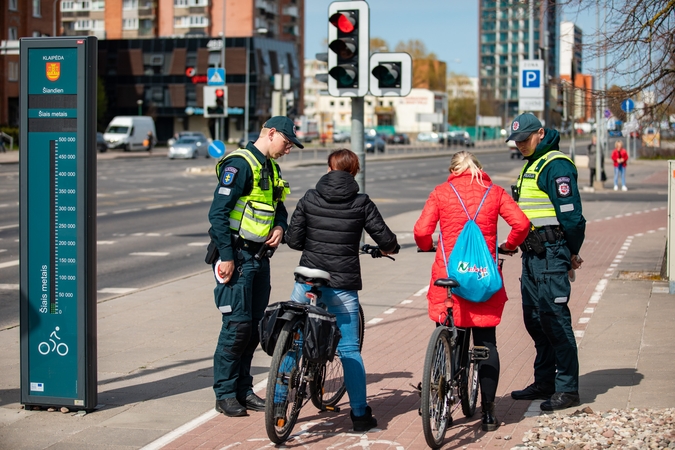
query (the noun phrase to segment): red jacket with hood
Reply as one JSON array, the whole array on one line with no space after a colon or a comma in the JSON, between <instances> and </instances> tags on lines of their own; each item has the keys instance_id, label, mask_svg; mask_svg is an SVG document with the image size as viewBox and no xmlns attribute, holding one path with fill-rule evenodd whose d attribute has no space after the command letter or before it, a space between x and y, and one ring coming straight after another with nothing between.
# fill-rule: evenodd
<instances>
[{"instance_id":1,"label":"red jacket with hood","mask_svg":"<svg viewBox=\"0 0 675 450\"><path fill-rule=\"evenodd\" d=\"M447 260L459 235L468 219L456 195L450 186L450 182L454 185L469 213L473 217L491 181L486 173L482 171L483 187L476 179L472 180L470 169L458 175L450 174L447 182L438 186L432 191L414 228L414 238L419 248L424 251L430 250L434 246L432 236L439 223ZM469 302L453 293L451 304L446 305L448 289L432 285L435 279L448 277L441 245L438 244L432 269L430 287L427 295L428 301L428 312L430 319L436 322L442 322L448 306L453 306L453 317L456 325L460 327L493 327L499 324L507 296L504 287L484 303ZM505 244L509 248L515 248L522 243L528 234L530 221L507 192L499 186L493 185L478 215L476 222L485 237L487 245L492 254L495 255L498 223L498 217L502 216L511 228Z\"/></svg>"}]
</instances>

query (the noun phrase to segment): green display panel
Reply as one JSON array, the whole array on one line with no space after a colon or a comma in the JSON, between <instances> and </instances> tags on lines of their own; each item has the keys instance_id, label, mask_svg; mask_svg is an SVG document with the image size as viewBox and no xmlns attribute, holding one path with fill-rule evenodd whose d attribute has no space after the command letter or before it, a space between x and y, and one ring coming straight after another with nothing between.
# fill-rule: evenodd
<instances>
[{"instance_id":1,"label":"green display panel","mask_svg":"<svg viewBox=\"0 0 675 450\"><path fill-rule=\"evenodd\" d=\"M20 102L21 106L20 155L20 260L21 398L24 405L57 406L85 409L93 409L97 403L96 344L96 183L96 41L95 37L69 38L24 38L20 42L21 74Z\"/></svg>"}]
</instances>

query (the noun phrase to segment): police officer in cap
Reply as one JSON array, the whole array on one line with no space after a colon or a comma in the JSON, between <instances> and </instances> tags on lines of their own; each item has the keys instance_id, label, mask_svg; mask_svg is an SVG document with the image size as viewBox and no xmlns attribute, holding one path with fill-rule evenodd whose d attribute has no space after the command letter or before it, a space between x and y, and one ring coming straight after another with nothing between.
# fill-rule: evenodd
<instances>
[{"instance_id":1,"label":"police officer in cap","mask_svg":"<svg viewBox=\"0 0 675 450\"><path fill-rule=\"evenodd\" d=\"M268 303L270 294L270 252L280 244L287 227L288 214L283 202L290 189L281 176L280 168L274 160L288 153L294 145L303 148L296 136L294 123L288 117L276 116L268 120L263 126L258 139L222 158L216 168L219 181L209 213L211 244L206 258L208 263L212 263L217 284L214 291L215 302L222 315L222 325L214 357L214 387L217 411L232 417L247 415L247 410L264 411L265 401L253 393L250 370L253 354L259 343L258 324Z\"/></svg>"},{"instance_id":2,"label":"police officer in cap","mask_svg":"<svg viewBox=\"0 0 675 450\"><path fill-rule=\"evenodd\" d=\"M515 199L531 222L531 230L523 246L521 289L524 324L534 342L536 353L534 364L534 383L521 390L512 391L511 396L517 400L545 399L540 408L546 412L580 405L578 390L579 367L577 347L568 304L570 298L572 271L581 267L580 249L584 240L585 224L577 182L577 170L572 160L559 151L559 132L545 128L533 114L527 113L515 117L508 140L513 140L526 162L513 189Z\"/></svg>"}]
</instances>

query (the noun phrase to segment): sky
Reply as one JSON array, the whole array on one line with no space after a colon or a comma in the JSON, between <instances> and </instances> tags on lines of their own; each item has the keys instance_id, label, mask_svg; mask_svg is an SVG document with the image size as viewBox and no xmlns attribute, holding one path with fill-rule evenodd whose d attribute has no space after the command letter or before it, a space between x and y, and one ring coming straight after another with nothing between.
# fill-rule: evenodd
<instances>
[{"instance_id":1,"label":"sky","mask_svg":"<svg viewBox=\"0 0 675 450\"><path fill-rule=\"evenodd\" d=\"M428 52L434 53L439 60L446 62L448 71L473 77L478 75L478 0L369 0L370 12L370 36L384 39L392 52L397 43L416 39L423 42ZM314 59L316 53L326 51L324 45L328 32L328 8L332 0L305 0L305 58ZM595 9L590 15L588 11L579 15L574 11L567 11L559 15L560 19L575 21L584 33L584 42L592 41L591 36L595 31ZM595 68L595 60L584 55L583 67L590 69Z\"/></svg>"}]
</instances>

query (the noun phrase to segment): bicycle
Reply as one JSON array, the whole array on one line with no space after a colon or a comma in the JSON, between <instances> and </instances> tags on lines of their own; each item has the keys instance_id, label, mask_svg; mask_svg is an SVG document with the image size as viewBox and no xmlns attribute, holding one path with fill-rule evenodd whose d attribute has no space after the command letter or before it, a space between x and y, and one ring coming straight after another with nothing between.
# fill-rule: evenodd
<instances>
[{"instance_id":1,"label":"bicycle","mask_svg":"<svg viewBox=\"0 0 675 450\"><path fill-rule=\"evenodd\" d=\"M268 378L266 393L265 422L266 431L270 440L276 444L280 444L286 441L291 433L301 410L309 401L321 411L340 412L338 404L346 392L343 369L339 356L319 362L309 361L303 353L303 341L308 313L308 305L292 301L282 302L288 310L279 318L286 321L281 330L276 341ZM311 285L310 290L305 294L310 301L310 306L321 306L321 287L326 286L330 280L329 272L300 266L294 270L295 281ZM359 305L359 349L362 350L365 324L363 310ZM374 258L383 256L378 247L363 245L360 252L371 254Z\"/></svg>"},{"instance_id":2,"label":"bicycle","mask_svg":"<svg viewBox=\"0 0 675 450\"><path fill-rule=\"evenodd\" d=\"M420 393L421 397L421 406L420 411L425 439L430 448L441 448L447 430L453 423L453 415L460 406L465 417L471 418L475 413L479 390L478 377L478 363L489 358L489 348L482 346L471 346L471 330L456 327L454 323L452 307L448 307L444 321L433 332L427 348ZM449 299L452 294L452 289L459 286L458 282L451 278L441 278L434 281L434 285L447 288ZM504 260L500 258L498 262L500 271Z\"/></svg>"}]
</instances>

